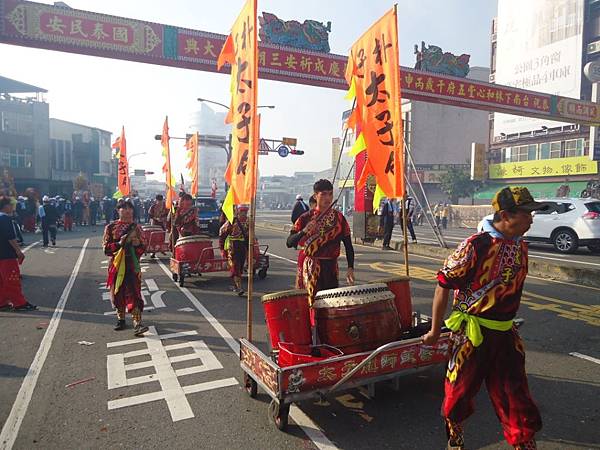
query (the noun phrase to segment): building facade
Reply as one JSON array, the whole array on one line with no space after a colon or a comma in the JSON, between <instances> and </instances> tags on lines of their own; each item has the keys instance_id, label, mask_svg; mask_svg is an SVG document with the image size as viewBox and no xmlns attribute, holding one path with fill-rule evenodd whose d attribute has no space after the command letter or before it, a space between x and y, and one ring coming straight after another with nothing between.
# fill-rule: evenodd
<instances>
[{"instance_id":1,"label":"building facade","mask_svg":"<svg viewBox=\"0 0 600 450\"><path fill-rule=\"evenodd\" d=\"M491 46L491 67L490 82L591 101L591 85L582 72L585 64L600 59L600 0L533 0L526 2L514 0L498 0L498 16L492 21ZM590 151L590 128L581 125L494 113L490 117L489 157L489 186L477 195L480 199L488 199L502 186L516 183L527 186L535 197L555 197L561 185L567 185L571 196L579 196L590 180L598 179L598 163L593 159L594 151Z\"/></svg>"},{"instance_id":2,"label":"building facade","mask_svg":"<svg viewBox=\"0 0 600 450\"><path fill-rule=\"evenodd\" d=\"M69 195L73 190L73 181L77 176L82 175L89 181L91 190L96 196L112 194L111 190L116 186L116 162L111 155L111 132L59 119L52 118L49 120L50 126L50 182L49 193Z\"/></svg>"},{"instance_id":3,"label":"building facade","mask_svg":"<svg viewBox=\"0 0 600 450\"><path fill-rule=\"evenodd\" d=\"M198 158L199 170L199 191L201 195L210 195L212 179L217 180L218 186L218 197L225 196L224 186L222 180L228 164L227 153L223 147L217 147L200 145ZM204 103L201 103L199 111L193 113L190 119L190 125L188 129L188 133L193 133L197 132L201 135L208 136L214 136L228 139L231 132L231 126L225 123L226 112L217 112Z\"/></svg>"},{"instance_id":4,"label":"building facade","mask_svg":"<svg viewBox=\"0 0 600 450\"><path fill-rule=\"evenodd\" d=\"M43 89L0 76L0 170L9 172L14 180L16 189L19 193L30 187L42 192L49 190L50 169L49 162L49 105L45 102L43 94L48 91Z\"/></svg>"}]
</instances>

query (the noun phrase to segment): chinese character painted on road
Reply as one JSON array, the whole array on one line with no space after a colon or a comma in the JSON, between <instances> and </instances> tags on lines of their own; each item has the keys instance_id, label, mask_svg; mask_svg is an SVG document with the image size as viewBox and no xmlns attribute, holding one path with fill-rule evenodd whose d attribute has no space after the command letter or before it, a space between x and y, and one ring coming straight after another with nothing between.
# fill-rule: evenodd
<instances>
[{"instance_id":1,"label":"chinese character painted on road","mask_svg":"<svg viewBox=\"0 0 600 450\"><path fill-rule=\"evenodd\" d=\"M145 349L107 355L107 378L109 391L142 384L159 382L160 390L128 397L121 393L118 399L108 401L108 409L113 410L161 400L165 401L174 422L195 417L186 395L215 389L239 385L235 378L228 378L189 385L189 376L195 374L224 368L202 340L183 342L179 338L198 335L196 331L186 331L159 335L155 327L151 326L144 337L110 343L106 344L109 349L131 345L145 344ZM155 373L135 376L131 376L132 371L143 368L153 368ZM183 368L175 369L172 364L195 360L195 365L187 365ZM127 360L141 356L149 356L149 360L131 363ZM185 376L188 381L185 386L181 385L179 378ZM177 339L173 344L164 345L162 341ZM188 350L182 355L181 350Z\"/></svg>"}]
</instances>

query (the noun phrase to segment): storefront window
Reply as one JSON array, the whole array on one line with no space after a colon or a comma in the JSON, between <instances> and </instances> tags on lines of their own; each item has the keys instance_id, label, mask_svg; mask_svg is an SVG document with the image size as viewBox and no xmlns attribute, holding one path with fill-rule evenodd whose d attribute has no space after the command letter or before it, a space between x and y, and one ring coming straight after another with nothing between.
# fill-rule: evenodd
<instances>
[{"instance_id":1,"label":"storefront window","mask_svg":"<svg viewBox=\"0 0 600 450\"><path fill-rule=\"evenodd\" d=\"M551 142L550 145L550 158L560 158L561 156L561 146L562 142L558 141L559 142Z\"/></svg>"}]
</instances>

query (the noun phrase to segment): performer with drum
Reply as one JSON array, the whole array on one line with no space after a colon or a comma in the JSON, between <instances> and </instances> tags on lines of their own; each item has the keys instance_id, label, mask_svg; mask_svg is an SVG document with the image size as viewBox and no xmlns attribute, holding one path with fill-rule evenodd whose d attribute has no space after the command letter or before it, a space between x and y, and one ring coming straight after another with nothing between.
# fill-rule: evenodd
<instances>
[{"instance_id":1,"label":"performer with drum","mask_svg":"<svg viewBox=\"0 0 600 450\"><path fill-rule=\"evenodd\" d=\"M117 313L118 320L114 330L119 331L125 329L125 309L133 316L134 333L137 337L149 330L142 323L142 314L144 303L141 293L141 273L139 260L144 251L141 227L133 221L134 206L131 201L127 200L117 205L119 219L107 225L104 232L103 243L104 253L110 257L108 272L107 285L110 289L112 303Z\"/></svg>"},{"instance_id":2,"label":"performer with drum","mask_svg":"<svg viewBox=\"0 0 600 450\"><path fill-rule=\"evenodd\" d=\"M176 230L179 238L193 235L197 235L201 233L200 229L198 212L197 208L193 206L193 197L189 194L185 193L180 198L178 206L173 219L173 225Z\"/></svg>"},{"instance_id":3,"label":"performer with drum","mask_svg":"<svg viewBox=\"0 0 600 450\"><path fill-rule=\"evenodd\" d=\"M166 230L166 225L168 213L168 209L166 208L163 195L159 194L155 196L155 202L150 206L149 212L150 224L156 226L161 226L163 230Z\"/></svg>"},{"instance_id":4,"label":"performer with drum","mask_svg":"<svg viewBox=\"0 0 600 450\"><path fill-rule=\"evenodd\" d=\"M236 212L233 222L226 221L221 228L219 234L219 245L223 254L228 260L230 271L234 284L234 290L240 297L245 293L241 285L242 277L246 261L249 242L248 233L248 221L247 216L248 210L248 206L238 206Z\"/></svg>"},{"instance_id":5,"label":"performer with drum","mask_svg":"<svg viewBox=\"0 0 600 450\"><path fill-rule=\"evenodd\" d=\"M541 429L542 423L539 411L530 394L526 376L524 347L513 321L520 304L523 286L528 271L528 248L522 237L532 224L531 212L547 208L544 203L535 202L526 187L507 187L497 192L492 202L495 213L492 221L485 221L483 231L468 238L451 254L438 274L438 282L433 301L431 330L423 338L423 344L434 345L440 335L442 320L447 304L450 290L454 290L453 311L444 324L453 331L451 338L452 346L445 381L445 396L442 407L448 438L448 448L464 449L463 423L474 411L473 400L484 380L496 413L501 422L505 438L516 449L536 449L535 433Z\"/></svg>"},{"instance_id":6,"label":"performer with drum","mask_svg":"<svg viewBox=\"0 0 600 450\"><path fill-rule=\"evenodd\" d=\"M291 231L286 243L289 248L303 245L304 260L302 264L302 280L308 292L308 304L312 306L316 293L321 290L339 287L338 273L339 273L337 260L340 254L340 242L344 243L348 267L346 277L348 284L354 284L354 253L349 225L342 213L332 208L333 194L333 185L329 180L321 179L316 182L313 187L316 204L315 208L304 213L296 221Z\"/></svg>"}]
</instances>

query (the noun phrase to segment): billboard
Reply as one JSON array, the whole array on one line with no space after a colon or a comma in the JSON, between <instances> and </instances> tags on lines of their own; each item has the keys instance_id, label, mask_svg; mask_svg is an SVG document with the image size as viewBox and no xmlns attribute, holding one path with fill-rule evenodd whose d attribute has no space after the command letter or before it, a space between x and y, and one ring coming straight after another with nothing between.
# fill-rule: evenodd
<instances>
[{"instance_id":1,"label":"billboard","mask_svg":"<svg viewBox=\"0 0 600 450\"><path fill-rule=\"evenodd\" d=\"M499 0L498 5L496 61L495 81L499 84L519 88L579 99L581 89L583 38L584 0ZM539 130L542 126L556 127L567 123L496 113L494 120L494 136Z\"/></svg>"}]
</instances>

